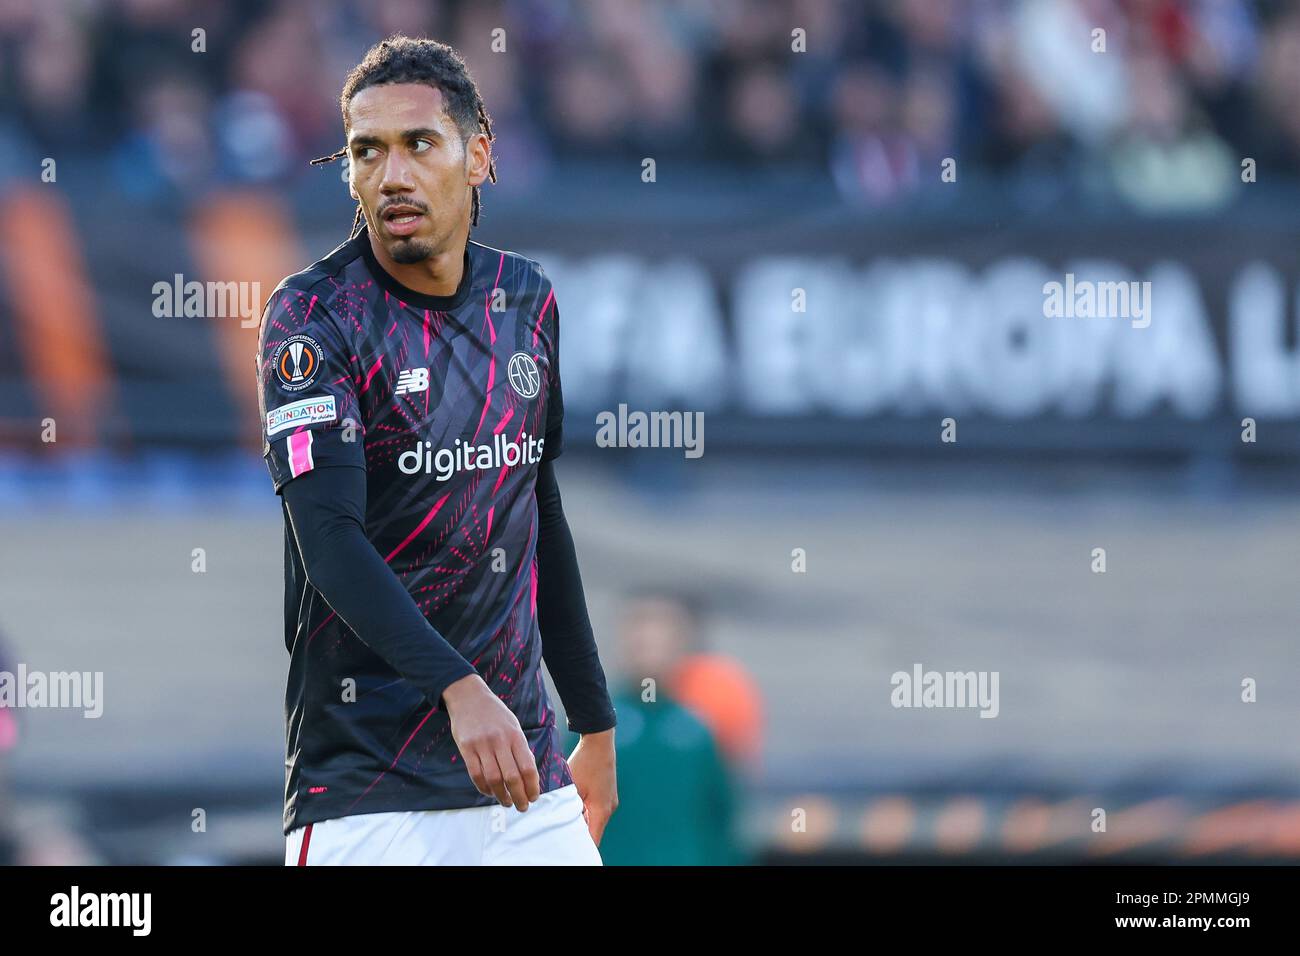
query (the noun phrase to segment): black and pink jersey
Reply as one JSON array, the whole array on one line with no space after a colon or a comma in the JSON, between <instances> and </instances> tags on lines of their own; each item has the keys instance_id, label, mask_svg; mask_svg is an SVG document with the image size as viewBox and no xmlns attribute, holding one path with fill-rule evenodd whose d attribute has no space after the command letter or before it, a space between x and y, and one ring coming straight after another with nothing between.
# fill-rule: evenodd
<instances>
[{"instance_id":1,"label":"black and pink jersey","mask_svg":"<svg viewBox=\"0 0 1300 956\"><path fill-rule=\"evenodd\" d=\"M543 679L537 612L537 506L534 487L539 462L560 453L563 408L558 365L558 312L552 285L538 263L519 255L468 241L463 279L453 296L427 296L404 287L378 266L365 230L307 269L284 280L271 296L262 320L257 361L265 458L277 491L311 469L342 466L366 471L365 534L435 628L514 712L535 755L543 792L571 784ZM308 581L284 505L285 529L285 642L291 656L286 701L287 730L285 828L356 813L484 806L497 802L475 789L453 740L446 712L388 665L348 628Z\"/></svg>"}]
</instances>

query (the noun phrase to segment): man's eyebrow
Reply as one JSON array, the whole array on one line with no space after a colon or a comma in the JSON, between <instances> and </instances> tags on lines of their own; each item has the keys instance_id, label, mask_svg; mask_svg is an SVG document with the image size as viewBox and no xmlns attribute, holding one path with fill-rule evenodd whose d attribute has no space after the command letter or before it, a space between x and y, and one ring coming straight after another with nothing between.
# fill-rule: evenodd
<instances>
[{"instance_id":1,"label":"man's eyebrow","mask_svg":"<svg viewBox=\"0 0 1300 956\"><path fill-rule=\"evenodd\" d=\"M435 129L426 127L421 127L401 131L400 136L402 142L420 138L432 138L440 141L444 139L443 133ZM372 134L355 134L349 138L349 147L381 145L385 142L382 137Z\"/></svg>"},{"instance_id":2,"label":"man's eyebrow","mask_svg":"<svg viewBox=\"0 0 1300 956\"><path fill-rule=\"evenodd\" d=\"M441 140L444 138L442 133L438 130L431 128L421 127L404 131L402 135L404 139L408 140L420 138L431 138Z\"/></svg>"}]
</instances>

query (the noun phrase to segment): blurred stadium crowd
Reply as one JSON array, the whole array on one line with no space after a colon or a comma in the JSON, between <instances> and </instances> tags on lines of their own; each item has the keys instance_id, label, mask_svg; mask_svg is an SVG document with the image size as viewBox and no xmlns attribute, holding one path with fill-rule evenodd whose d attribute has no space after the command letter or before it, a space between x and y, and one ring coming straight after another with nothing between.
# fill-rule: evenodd
<instances>
[{"instance_id":1,"label":"blurred stadium crowd","mask_svg":"<svg viewBox=\"0 0 1300 956\"><path fill-rule=\"evenodd\" d=\"M1028 190L1108 189L1143 207L1203 207L1223 200L1244 156L1293 174L1300 165L1300 120L1292 106L1300 94L1300 14L1290 3L1237 0L644 0L497 0L469 3L416 0L8 0L0 5L0 154L8 158L102 150L117 182L133 197L172 201L220 183L278 183L306 169L305 161L339 146L338 89L367 46L393 31L429 35L449 42L465 55L500 133L501 189L522 189L547 167L570 160L656 156L752 165L795 164L827 173L845 198L869 204L896 201L928 181L944 156ZM806 31L806 54L791 56L795 29ZM492 53L495 29L502 28L508 56ZM1105 30L1105 53L1096 49L1095 29Z\"/></svg>"}]
</instances>

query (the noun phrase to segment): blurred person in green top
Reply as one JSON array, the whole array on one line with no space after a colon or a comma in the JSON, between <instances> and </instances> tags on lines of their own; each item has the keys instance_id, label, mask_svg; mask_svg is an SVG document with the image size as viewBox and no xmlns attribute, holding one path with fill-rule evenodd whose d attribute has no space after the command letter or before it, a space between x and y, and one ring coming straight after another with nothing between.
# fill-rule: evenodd
<instances>
[{"instance_id":1,"label":"blurred person in green top","mask_svg":"<svg viewBox=\"0 0 1300 956\"><path fill-rule=\"evenodd\" d=\"M609 687L619 723L616 741L620 807L605 830L599 849L605 865L731 865L749 862L738 835L737 791L734 773L708 724L672 698L672 676L696 639L695 617L678 600L656 597L634 599L623 609L619 626L621 668ZM567 749L577 743L576 735L571 735Z\"/></svg>"}]
</instances>

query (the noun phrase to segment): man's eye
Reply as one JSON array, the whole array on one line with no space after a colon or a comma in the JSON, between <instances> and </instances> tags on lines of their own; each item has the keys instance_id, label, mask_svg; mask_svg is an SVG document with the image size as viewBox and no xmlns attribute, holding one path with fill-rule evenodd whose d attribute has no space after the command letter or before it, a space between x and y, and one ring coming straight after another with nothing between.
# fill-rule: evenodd
<instances>
[{"instance_id":1,"label":"man's eye","mask_svg":"<svg viewBox=\"0 0 1300 956\"><path fill-rule=\"evenodd\" d=\"M415 147L414 152L418 153L426 151L433 148L433 145L431 141L426 139L420 139L415 142ZM421 149L422 146L427 148L425 149Z\"/></svg>"},{"instance_id":2,"label":"man's eye","mask_svg":"<svg viewBox=\"0 0 1300 956\"><path fill-rule=\"evenodd\" d=\"M365 146L367 147L361 147L356 150L356 158L362 160L367 160L373 158L373 154L378 151L373 147Z\"/></svg>"}]
</instances>

